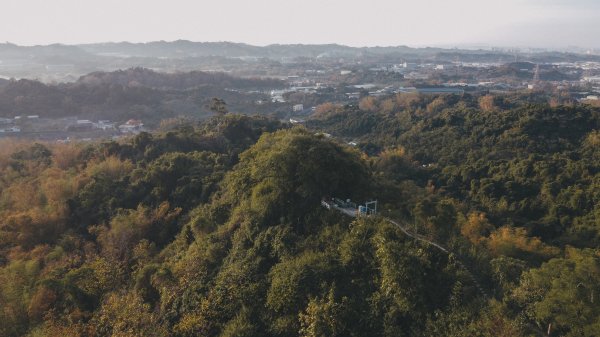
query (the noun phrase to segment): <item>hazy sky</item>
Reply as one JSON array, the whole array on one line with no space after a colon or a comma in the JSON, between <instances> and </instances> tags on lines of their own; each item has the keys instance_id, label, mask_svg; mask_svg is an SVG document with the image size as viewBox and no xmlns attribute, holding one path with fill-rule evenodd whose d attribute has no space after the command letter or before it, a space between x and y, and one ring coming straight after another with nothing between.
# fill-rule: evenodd
<instances>
[{"instance_id":1,"label":"hazy sky","mask_svg":"<svg viewBox=\"0 0 600 337\"><path fill-rule=\"evenodd\" d=\"M569 46L600 47L600 0L362 0L313 0L295 1L273 0L171 0L1 0L0 40L25 45L59 43L71 44L93 42L122 41L142 42L159 40L230 41L262 45L274 43L337 43L355 46L398 45L422 46L427 45L453 45L469 43L479 43L508 46L561 47Z\"/></svg>"}]
</instances>

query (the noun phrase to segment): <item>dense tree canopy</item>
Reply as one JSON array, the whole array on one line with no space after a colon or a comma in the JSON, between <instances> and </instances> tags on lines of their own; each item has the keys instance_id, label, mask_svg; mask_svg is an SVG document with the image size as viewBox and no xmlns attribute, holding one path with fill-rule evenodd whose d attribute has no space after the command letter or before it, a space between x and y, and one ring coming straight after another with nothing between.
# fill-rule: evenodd
<instances>
[{"instance_id":1,"label":"dense tree canopy","mask_svg":"<svg viewBox=\"0 0 600 337\"><path fill-rule=\"evenodd\" d=\"M318 110L306 127L292 127L270 119L229 114L162 133L143 133L119 142L60 144L2 141L0 147L0 336L527 336L597 336L600 325L599 291L600 277L600 161L599 110L584 106L532 105L520 96L425 96L401 94L390 98L364 100L358 107L333 105ZM321 200L333 197L361 202L378 199L379 216L353 218L320 206Z\"/></svg>"}]
</instances>

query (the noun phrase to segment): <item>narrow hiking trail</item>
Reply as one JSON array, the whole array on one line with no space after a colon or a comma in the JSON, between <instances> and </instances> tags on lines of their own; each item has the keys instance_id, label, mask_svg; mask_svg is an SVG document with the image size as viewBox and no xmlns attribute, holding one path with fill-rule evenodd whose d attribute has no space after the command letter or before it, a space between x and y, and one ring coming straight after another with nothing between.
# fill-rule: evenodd
<instances>
[{"instance_id":1,"label":"narrow hiking trail","mask_svg":"<svg viewBox=\"0 0 600 337\"><path fill-rule=\"evenodd\" d=\"M453 256L457 264L466 272L470 279L485 299L489 299L491 297L489 295L481 285L472 272L467 268L465 264L457 258L456 254L439 244L409 230L407 226L389 218L382 216L383 219L389 223L394 225L400 229L404 234L413 239L422 242L439 250L449 255ZM337 207L332 207L327 209L333 209L346 215L352 217L357 217L357 213L355 212L348 211L348 209Z\"/></svg>"}]
</instances>

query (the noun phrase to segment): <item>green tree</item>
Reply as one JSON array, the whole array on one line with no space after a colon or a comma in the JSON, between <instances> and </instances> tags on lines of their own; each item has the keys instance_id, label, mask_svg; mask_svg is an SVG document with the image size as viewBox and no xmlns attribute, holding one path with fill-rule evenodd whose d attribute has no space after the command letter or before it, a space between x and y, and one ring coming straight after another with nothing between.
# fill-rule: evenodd
<instances>
[{"instance_id":1,"label":"green tree","mask_svg":"<svg viewBox=\"0 0 600 337\"><path fill-rule=\"evenodd\" d=\"M227 105L225 101L224 100L219 98L213 97L210 102L209 105L209 109L213 112L220 115L224 115L228 113Z\"/></svg>"},{"instance_id":2,"label":"green tree","mask_svg":"<svg viewBox=\"0 0 600 337\"><path fill-rule=\"evenodd\" d=\"M590 334L598 324L600 319L600 303L597 298L600 290L600 259L597 252L589 249L581 250L571 248L567 250L565 258L555 258L545 263L539 268L535 268L525 273L522 278L519 287L514 290L512 296L515 302L522 306L524 315L536 326L543 331L550 331L551 336L595 336L597 331Z\"/></svg>"}]
</instances>

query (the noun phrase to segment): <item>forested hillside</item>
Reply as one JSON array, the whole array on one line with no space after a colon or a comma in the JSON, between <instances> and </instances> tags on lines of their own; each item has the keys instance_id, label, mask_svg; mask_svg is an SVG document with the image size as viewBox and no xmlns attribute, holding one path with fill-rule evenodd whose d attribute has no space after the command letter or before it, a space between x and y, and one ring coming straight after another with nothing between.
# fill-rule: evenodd
<instances>
[{"instance_id":1,"label":"forested hillside","mask_svg":"<svg viewBox=\"0 0 600 337\"><path fill-rule=\"evenodd\" d=\"M182 116L198 118L206 118L212 115L208 106L212 97L219 97L226 100L232 111L243 113L257 112L256 109L274 108L268 104L261 106L255 104L255 100L264 100L266 96L257 91L284 87L282 81L270 79L252 79L235 77L222 73L195 72L181 73L159 73L145 68L133 68L112 72L97 72L82 76L76 83L46 84L38 81L25 79L0 82L0 117L12 118L16 116L37 115L41 118L52 118L75 117L93 120L106 119L122 122L132 118L145 120L146 124L156 128L161 120ZM255 93L247 93L252 89Z\"/></svg>"},{"instance_id":2,"label":"forested hillside","mask_svg":"<svg viewBox=\"0 0 600 337\"><path fill-rule=\"evenodd\" d=\"M162 134L143 133L126 141L83 144L0 143L0 336L541 336L597 336L600 326L600 250L600 111L583 105L553 107L514 96L423 96L402 94L386 99L365 98L359 106L320 105L306 127L292 127L270 119L229 114ZM320 206L321 199L379 200L379 216L353 218ZM405 234L405 230L440 245L444 250ZM393 218L405 229L386 221ZM345 144L353 139L359 146Z\"/></svg>"},{"instance_id":3,"label":"forested hillside","mask_svg":"<svg viewBox=\"0 0 600 337\"><path fill-rule=\"evenodd\" d=\"M349 139L360 140L360 145L366 152L377 153L393 147L402 147L407 160L419 163L431 183L446 194L465 202L472 208L484 211L497 227L505 225L526 228L528 232L551 244L585 247L597 247L600 242L599 230L600 164L599 140L600 110L583 105L551 107L546 104L532 103L520 97L466 96L460 99L452 96L432 97L400 94L395 97L379 101L369 98L362 101L359 107L324 107L330 109L316 115L310 126Z\"/></svg>"}]
</instances>

